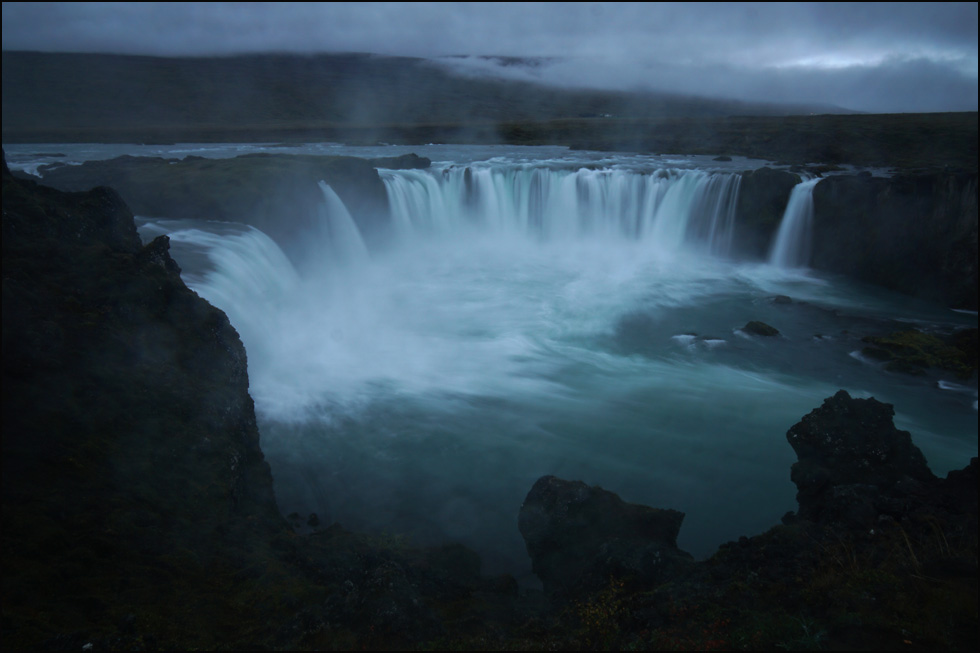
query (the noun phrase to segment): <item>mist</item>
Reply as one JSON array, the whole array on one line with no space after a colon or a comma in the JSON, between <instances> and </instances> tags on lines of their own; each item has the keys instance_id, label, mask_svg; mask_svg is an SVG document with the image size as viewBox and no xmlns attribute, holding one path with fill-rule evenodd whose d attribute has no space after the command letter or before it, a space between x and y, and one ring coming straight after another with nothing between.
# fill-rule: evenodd
<instances>
[{"instance_id":1,"label":"mist","mask_svg":"<svg viewBox=\"0 0 980 653\"><path fill-rule=\"evenodd\" d=\"M467 4L450 6L401 3L234 5L196 3L191 5L72 3L4 3L3 50L118 53L164 56L209 56L267 52L313 53L364 52L433 59L471 75L484 74L565 87L670 93L758 102L811 103L869 112L973 111L977 109L977 8L975 3L717 4L578 3L561 7L532 3L496 5Z\"/></svg>"}]
</instances>

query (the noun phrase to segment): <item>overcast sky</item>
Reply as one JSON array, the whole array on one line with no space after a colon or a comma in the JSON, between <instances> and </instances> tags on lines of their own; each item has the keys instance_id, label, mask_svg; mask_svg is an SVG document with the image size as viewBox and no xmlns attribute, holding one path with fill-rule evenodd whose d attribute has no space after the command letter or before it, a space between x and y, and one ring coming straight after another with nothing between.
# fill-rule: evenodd
<instances>
[{"instance_id":1,"label":"overcast sky","mask_svg":"<svg viewBox=\"0 0 980 653\"><path fill-rule=\"evenodd\" d=\"M650 89L748 100L823 103L864 111L976 111L978 103L978 3L717 4L565 3L476 4L338 3L325 4L143 3L3 3L2 31L3 49L143 54L167 56L233 54L251 52L364 52L437 58L459 55L483 55L548 58L532 66L505 66L477 57L444 60L467 74L497 74L558 84L624 89Z\"/></svg>"}]
</instances>

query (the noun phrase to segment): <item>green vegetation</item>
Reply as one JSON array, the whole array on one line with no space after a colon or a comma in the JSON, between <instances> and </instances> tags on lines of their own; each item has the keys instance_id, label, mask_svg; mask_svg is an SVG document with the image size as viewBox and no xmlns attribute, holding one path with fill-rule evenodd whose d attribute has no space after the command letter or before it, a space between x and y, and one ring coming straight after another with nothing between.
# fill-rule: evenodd
<instances>
[{"instance_id":1,"label":"green vegetation","mask_svg":"<svg viewBox=\"0 0 980 653\"><path fill-rule=\"evenodd\" d=\"M871 345L862 349L865 355L878 360L887 361L886 370L914 374L923 374L926 369L934 368L953 372L961 378L968 378L977 368L977 329L965 329L944 340L937 336L912 329L893 333L885 336L869 336L862 339Z\"/></svg>"}]
</instances>

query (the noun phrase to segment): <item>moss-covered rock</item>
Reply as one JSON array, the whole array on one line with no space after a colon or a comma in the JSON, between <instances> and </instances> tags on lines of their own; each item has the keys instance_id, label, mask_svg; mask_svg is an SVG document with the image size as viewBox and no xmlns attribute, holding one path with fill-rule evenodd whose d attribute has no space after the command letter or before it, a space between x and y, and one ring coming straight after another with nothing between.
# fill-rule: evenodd
<instances>
[{"instance_id":1,"label":"moss-covered rock","mask_svg":"<svg viewBox=\"0 0 980 653\"><path fill-rule=\"evenodd\" d=\"M886 367L890 371L919 374L930 368L949 371L961 378L968 378L977 368L977 329L973 328L959 331L945 339L913 329L895 332L884 336L867 336L862 340L870 345L862 350L865 355L875 359L887 362Z\"/></svg>"}]
</instances>

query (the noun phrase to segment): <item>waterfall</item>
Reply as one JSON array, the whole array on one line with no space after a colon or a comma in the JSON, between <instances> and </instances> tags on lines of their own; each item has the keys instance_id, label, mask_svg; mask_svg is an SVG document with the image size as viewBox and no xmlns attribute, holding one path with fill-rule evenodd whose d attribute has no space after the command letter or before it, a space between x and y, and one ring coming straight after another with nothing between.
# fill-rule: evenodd
<instances>
[{"instance_id":1,"label":"waterfall","mask_svg":"<svg viewBox=\"0 0 980 653\"><path fill-rule=\"evenodd\" d=\"M353 218L341 199L331 187L322 180L318 183L324 198L324 203L321 207L318 224L322 238L311 244L315 247L327 247L326 251L321 253L328 255L332 262L347 266L360 266L369 259L367 247Z\"/></svg>"},{"instance_id":2,"label":"waterfall","mask_svg":"<svg viewBox=\"0 0 980 653\"><path fill-rule=\"evenodd\" d=\"M539 166L510 166L497 164L488 166L450 167L440 170L383 170L379 171L386 186L396 231L402 234L445 234L475 227L497 233L552 241L588 238L623 238L644 242L660 252L671 252L684 245L701 245L714 254L727 255L731 246L740 176L694 170L663 169L649 174L615 169L555 169Z\"/></svg>"},{"instance_id":3,"label":"waterfall","mask_svg":"<svg viewBox=\"0 0 980 653\"><path fill-rule=\"evenodd\" d=\"M783 268L805 267L809 262L811 246L811 237L813 210L812 190L820 179L815 178L801 181L792 191L775 240L770 252L769 261L772 265Z\"/></svg>"},{"instance_id":4,"label":"waterfall","mask_svg":"<svg viewBox=\"0 0 980 653\"><path fill-rule=\"evenodd\" d=\"M758 434L779 433L847 379L854 388L917 407L906 419L934 433L936 459L952 459L949 431L968 460L976 451L975 396L965 393L959 413L942 402L913 400L914 387L848 357L852 340L826 338L814 343L812 333L851 330L866 320L853 314L867 304L859 291L770 266L730 260L741 175L709 170L643 168L632 158L611 156L604 169L552 158L528 159L507 149L498 159L474 161L468 156L424 170L380 170L391 210L391 233L371 232L370 251L344 202L323 182L314 215L294 215L295 207L281 206L277 218L303 225L281 243L246 225L156 218L158 233L167 233L188 285L226 312L247 349L249 382L280 508L360 530L407 533L430 545L456 540L479 551L494 573L529 573L525 544L512 523L532 480L550 473L621 489L631 501L682 508L690 514L678 543L696 555L707 555L721 542L766 528L794 505L795 490L785 476L792 453ZM816 179L798 185L787 208L773 260L776 265L805 265L809 199ZM735 330L752 318L772 322L787 336L777 343L740 339ZM784 306L767 300L779 293L800 299ZM902 303L897 316L920 317ZM885 314L884 301L874 297L872 310ZM812 303L845 310L812 311Z\"/></svg>"}]
</instances>

